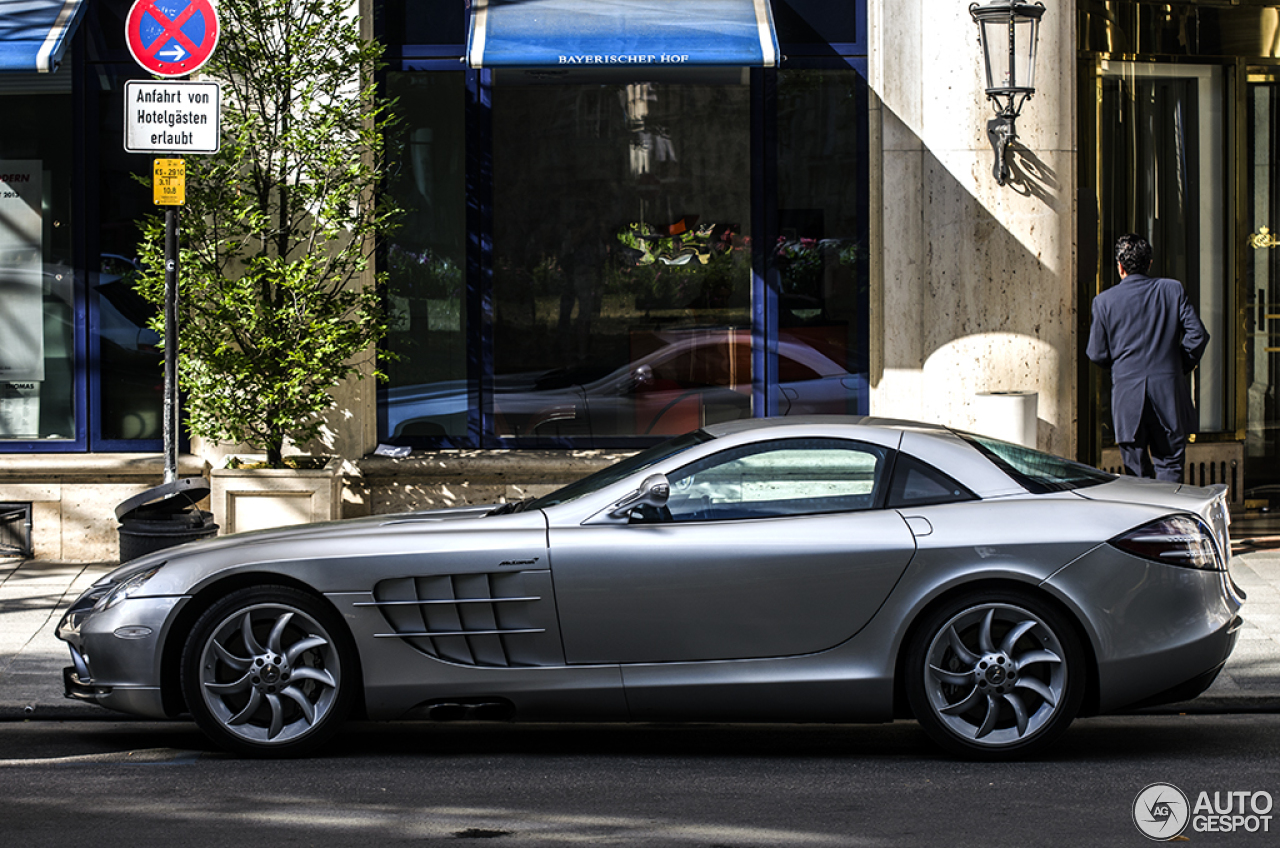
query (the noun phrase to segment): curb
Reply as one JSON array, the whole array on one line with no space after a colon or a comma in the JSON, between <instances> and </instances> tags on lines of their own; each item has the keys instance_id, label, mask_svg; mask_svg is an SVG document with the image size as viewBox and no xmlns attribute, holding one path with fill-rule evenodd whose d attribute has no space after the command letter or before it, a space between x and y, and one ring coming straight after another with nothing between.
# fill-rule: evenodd
<instances>
[{"instance_id":1,"label":"curb","mask_svg":"<svg viewBox=\"0 0 1280 848\"><path fill-rule=\"evenodd\" d=\"M1280 713L1280 696L1270 695L1251 695L1219 696L1209 695L1189 701L1130 710L1124 710L1107 715L1184 715L1241 714L1255 714Z\"/></svg>"},{"instance_id":2,"label":"curb","mask_svg":"<svg viewBox=\"0 0 1280 848\"><path fill-rule=\"evenodd\" d=\"M68 701L64 704L35 703L26 705L0 704L0 723L9 723L31 721L70 721L99 720L129 722L155 720L142 718L110 710L99 706Z\"/></svg>"}]
</instances>

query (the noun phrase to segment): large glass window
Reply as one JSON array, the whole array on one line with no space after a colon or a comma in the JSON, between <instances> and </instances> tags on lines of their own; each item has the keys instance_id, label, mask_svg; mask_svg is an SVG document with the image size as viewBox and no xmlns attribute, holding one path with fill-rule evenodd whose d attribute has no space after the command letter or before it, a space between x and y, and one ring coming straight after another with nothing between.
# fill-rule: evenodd
<instances>
[{"instance_id":1,"label":"large glass window","mask_svg":"<svg viewBox=\"0 0 1280 848\"><path fill-rule=\"evenodd\" d=\"M146 217L163 213L154 203L152 193L134 175L150 173L152 156L126 153L121 142L124 136L123 84L129 79L150 79L136 64L104 63L96 65L86 80L93 93L98 138L117 140L93 149L98 179L96 192L87 193L86 200L95 211L99 224L88 246L91 252L87 272L91 316L90 353L95 366L90 388L93 413L90 442L95 449L156 448L162 438L164 368L160 334L148 326L160 310L133 289L138 272L137 247L140 236L138 224Z\"/></svg>"},{"instance_id":2,"label":"large glass window","mask_svg":"<svg viewBox=\"0 0 1280 848\"><path fill-rule=\"evenodd\" d=\"M864 77L842 60L804 59L785 71L717 67L639 68L590 67L453 71L426 41L403 45L402 71L388 73L386 87L402 119L389 191L409 213L381 252L393 322L381 365L391 378L380 392L380 439L414 447L458 446L585 447L640 445L719 422L755 416L867 412L867 91ZM808 20L821 4L796 3ZM853 15L839 23L854 38Z\"/></svg>"},{"instance_id":3,"label":"large glass window","mask_svg":"<svg viewBox=\"0 0 1280 848\"><path fill-rule=\"evenodd\" d=\"M601 438L666 435L752 414L750 213L751 197L750 88L745 70L686 69L676 78L620 78L599 72L496 72L493 93L493 387L486 400L496 436Z\"/></svg>"},{"instance_id":4,"label":"large glass window","mask_svg":"<svg viewBox=\"0 0 1280 848\"><path fill-rule=\"evenodd\" d=\"M1245 436L1246 471L1252 491L1261 495L1275 492L1280 481L1280 373L1280 190L1280 80L1271 68L1250 73L1246 97L1246 140L1245 199L1248 231L1243 273L1248 300L1246 315L1245 376L1247 387L1247 424Z\"/></svg>"},{"instance_id":5,"label":"large glass window","mask_svg":"<svg viewBox=\"0 0 1280 848\"><path fill-rule=\"evenodd\" d=\"M776 271L778 345L774 412L784 415L823 413L866 414L869 404L866 354L868 269L865 191L867 170L865 82L851 70L797 70L778 73L778 235L771 260Z\"/></svg>"},{"instance_id":6,"label":"large glass window","mask_svg":"<svg viewBox=\"0 0 1280 848\"><path fill-rule=\"evenodd\" d=\"M68 61L57 75L0 74L0 103L6 120L0 128L0 440L73 440L76 436L75 276L73 272L71 211L72 131L71 67Z\"/></svg>"},{"instance_id":7,"label":"large glass window","mask_svg":"<svg viewBox=\"0 0 1280 848\"><path fill-rule=\"evenodd\" d=\"M392 73L388 77L387 93L397 100L401 122L391 154L398 162L389 188L393 197L407 212L399 228L390 236L386 252L392 325L384 347L395 355L382 363L390 381L381 394L381 414L387 416L382 429L391 438L466 436L475 390L468 380L467 362L465 149L463 116L465 81L462 72L440 73Z\"/></svg>"}]
</instances>

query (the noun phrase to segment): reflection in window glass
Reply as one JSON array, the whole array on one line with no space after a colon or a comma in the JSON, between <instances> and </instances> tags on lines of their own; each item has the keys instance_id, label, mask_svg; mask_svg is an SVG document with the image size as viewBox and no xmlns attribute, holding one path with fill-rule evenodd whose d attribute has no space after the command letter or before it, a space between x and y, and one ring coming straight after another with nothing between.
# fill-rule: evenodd
<instances>
[{"instance_id":1,"label":"reflection in window glass","mask_svg":"<svg viewBox=\"0 0 1280 848\"><path fill-rule=\"evenodd\" d=\"M711 436L700 430L678 436L642 451L564 487L550 494L527 503L525 509L541 509L569 502L596 492L621 480L691 448L711 440Z\"/></svg>"},{"instance_id":2,"label":"reflection in window glass","mask_svg":"<svg viewBox=\"0 0 1280 848\"><path fill-rule=\"evenodd\" d=\"M866 307L868 265L864 205L859 199L866 182L865 81L853 71L796 70L778 73L778 211L779 237L772 256L777 276L779 317L778 374L775 402L779 415L830 413L865 414L868 410Z\"/></svg>"},{"instance_id":3,"label":"reflection in window glass","mask_svg":"<svg viewBox=\"0 0 1280 848\"><path fill-rule=\"evenodd\" d=\"M496 435L523 437L602 437L673 434L752 414L750 307L750 101L746 73L740 69L683 70L680 82L625 80L581 72L497 72L493 104L494 192L494 378L490 409Z\"/></svg>"},{"instance_id":4,"label":"reflection in window glass","mask_svg":"<svg viewBox=\"0 0 1280 848\"><path fill-rule=\"evenodd\" d=\"M1248 245L1243 266L1247 306L1244 311L1247 330L1243 344L1246 383L1245 476L1251 489L1260 493L1280 491L1280 300L1280 251L1273 248L1274 231L1280 230L1280 81L1270 72L1250 74L1247 87L1245 196L1247 200Z\"/></svg>"},{"instance_id":5,"label":"reflection in window glass","mask_svg":"<svg viewBox=\"0 0 1280 848\"><path fill-rule=\"evenodd\" d=\"M834 3L829 0L773 0L771 5L780 43L785 47L806 45L825 46L829 43L853 43L865 35L859 32L857 25L857 11L862 4L853 2Z\"/></svg>"},{"instance_id":6,"label":"reflection in window glass","mask_svg":"<svg viewBox=\"0 0 1280 848\"><path fill-rule=\"evenodd\" d=\"M101 381L101 435L107 440L162 439L163 381L164 368L160 334L147 326L159 308L140 297L133 287L138 268L136 261L120 254L103 253L100 258L99 270L92 288L97 304L99 336L100 373L108 378Z\"/></svg>"},{"instance_id":7,"label":"reflection in window glass","mask_svg":"<svg viewBox=\"0 0 1280 848\"><path fill-rule=\"evenodd\" d=\"M139 221L164 212L154 204L151 190L137 182L134 175L150 172L152 156L126 153L121 145L103 145L96 151L99 162L98 217L102 223L96 233L99 256L88 267L89 292L98 332L89 342L100 362L90 389L97 418L96 435L107 441L162 439L164 369L160 335L147 325L162 309L144 299L133 289L138 272ZM100 138L123 138L123 88L126 80L151 78L133 63L97 65L87 79L96 86Z\"/></svg>"},{"instance_id":8,"label":"reflection in window glass","mask_svg":"<svg viewBox=\"0 0 1280 848\"><path fill-rule=\"evenodd\" d=\"M389 96L398 99L399 134L391 155L400 158L389 191L407 212L398 229L390 236L386 256L392 324L383 347L395 356L380 363L390 378L379 399L387 417L386 434L388 438L421 436L430 437L466 435L471 393L467 383L465 247L465 154L463 130L464 78L462 73L390 73L387 85Z\"/></svg>"},{"instance_id":9,"label":"reflection in window glass","mask_svg":"<svg viewBox=\"0 0 1280 848\"><path fill-rule=\"evenodd\" d=\"M886 451L880 447L827 439L808 439L753 445L726 451L689 466L670 477L671 495L667 506L674 521L685 521L754 518L870 509L874 505L876 488Z\"/></svg>"},{"instance_id":10,"label":"reflection in window glass","mask_svg":"<svg viewBox=\"0 0 1280 848\"><path fill-rule=\"evenodd\" d=\"M6 118L0 129L0 440L54 440L75 438L74 379L74 282L70 212L72 156L71 69L68 61L59 74L0 74L0 106Z\"/></svg>"}]
</instances>

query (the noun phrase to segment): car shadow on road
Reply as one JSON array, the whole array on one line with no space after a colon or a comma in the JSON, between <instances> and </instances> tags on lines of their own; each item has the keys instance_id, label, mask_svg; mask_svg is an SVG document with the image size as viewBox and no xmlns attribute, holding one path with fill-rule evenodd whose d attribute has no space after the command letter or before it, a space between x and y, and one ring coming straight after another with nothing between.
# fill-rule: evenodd
<instances>
[{"instance_id":1,"label":"car shadow on road","mask_svg":"<svg viewBox=\"0 0 1280 848\"><path fill-rule=\"evenodd\" d=\"M918 724L909 720L877 725L721 724L574 724L457 722L356 722L350 722L311 759L336 760L374 757L383 762L427 756L448 759L481 757L618 758L661 758L700 757L725 759L848 760L876 761L909 760L945 762L953 759L932 743ZM1079 719L1059 743L1033 762L1078 764L1179 759L1199 752L1222 757L1257 751L1256 729L1230 715L1152 715ZM65 751L93 757L111 751L172 749L204 758L229 758L187 722L126 721L68 724Z\"/></svg>"}]
</instances>

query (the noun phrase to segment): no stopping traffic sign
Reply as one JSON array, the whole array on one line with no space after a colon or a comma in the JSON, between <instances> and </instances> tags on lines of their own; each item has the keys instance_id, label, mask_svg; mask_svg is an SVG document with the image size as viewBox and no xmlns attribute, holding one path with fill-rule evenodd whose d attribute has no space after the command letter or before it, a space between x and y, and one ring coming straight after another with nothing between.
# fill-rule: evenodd
<instances>
[{"instance_id":1,"label":"no stopping traffic sign","mask_svg":"<svg viewBox=\"0 0 1280 848\"><path fill-rule=\"evenodd\" d=\"M136 0L126 19L126 41L132 55L141 67L159 76L174 77L190 74L207 62L216 46L220 29L216 11L210 0Z\"/></svg>"}]
</instances>

